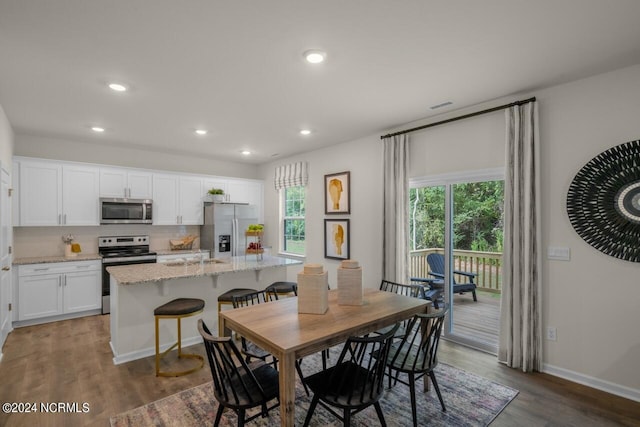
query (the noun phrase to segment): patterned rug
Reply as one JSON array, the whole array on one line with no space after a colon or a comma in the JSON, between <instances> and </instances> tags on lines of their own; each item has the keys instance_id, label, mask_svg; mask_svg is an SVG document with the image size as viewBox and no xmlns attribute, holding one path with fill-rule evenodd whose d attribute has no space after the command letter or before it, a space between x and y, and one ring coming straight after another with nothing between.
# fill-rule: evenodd
<instances>
[{"instance_id":1,"label":"patterned rug","mask_svg":"<svg viewBox=\"0 0 640 427\"><path fill-rule=\"evenodd\" d=\"M422 381L417 381L417 403L418 425L443 426L487 426L517 395L518 391L474 374L440 363L435 372L447 410L443 413L433 386L428 393L422 393ZM212 382L209 382L115 416L110 419L112 427L145 427L149 426L184 427L212 426L218 405L213 396ZM380 403L388 426L412 426L410 399L408 387L399 383L386 391ZM310 402L298 378L296 388L296 425L303 425ZM317 406L310 426L340 426L343 424L319 405ZM374 408L371 407L352 417L352 425L369 427L380 425ZM279 408L269 412L269 418L258 418L247 424L253 426L280 426ZM237 416L232 410L225 410L220 426L237 426ZM310 373L320 363L311 357L303 359L303 370Z\"/></svg>"}]
</instances>

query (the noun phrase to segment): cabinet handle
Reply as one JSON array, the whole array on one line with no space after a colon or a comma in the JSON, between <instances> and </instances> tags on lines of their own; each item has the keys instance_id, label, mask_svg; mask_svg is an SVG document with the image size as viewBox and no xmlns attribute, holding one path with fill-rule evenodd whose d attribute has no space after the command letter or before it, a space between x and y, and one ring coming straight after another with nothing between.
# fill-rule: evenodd
<instances>
[{"instance_id":1,"label":"cabinet handle","mask_svg":"<svg viewBox=\"0 0 640 427\"><path fill-rule=\"evenodd\" d=\"M76 266L77 269L82 269L91 267L88 265L79 265L81 266Z\"/></svg>"},{"instance_id":2,"label":"cabinet handle","mask_svg":"<svg viewBox=\"0 0 640 427\"><path fill-rule=\"evenodd\" d=\"M35 268L34 271L45 271L49 270L49 267L44 267L46 268Z\"/></svg>"},{"instance_id":3,"label":"cabinet handle","mask_svg":"<svg viewBox=\"0 0 640 427\"><path fill-rule=\"evenodd\" d=\"M65 214L63 215L64 223L65 225L67 222L67 215Z\"/></svg>"},{"instance_id":4,"label":"cabinet handle","mask_svg":"<svg viewBox=\"0 0 640 427\"><path fill-rule=\"evenodd\" d=\"M59 276L58 280L59 284L59 287L63 286L62 285L62 276Z\"/></svg>"},{"instance_id":5,"label":"cabinet handle","mask_svg":"<svg viewBox=\"0 0 640 427\"><path fill-rule=\"evenodd\" d=\"M61 226L62 222L62 216L60 213L58 216L58 224L60 224Z\"/></svg>"},{"instance_id":6,"label":"cabinet handle","mask_svg":"<svg viewBox=\"0 0 640 427\"><path fill-rule=\"evenodd\" d=\"M66 287L67 286L66 275L61 277L63 277L64 286Z\"/></svg>"}]
</instances>

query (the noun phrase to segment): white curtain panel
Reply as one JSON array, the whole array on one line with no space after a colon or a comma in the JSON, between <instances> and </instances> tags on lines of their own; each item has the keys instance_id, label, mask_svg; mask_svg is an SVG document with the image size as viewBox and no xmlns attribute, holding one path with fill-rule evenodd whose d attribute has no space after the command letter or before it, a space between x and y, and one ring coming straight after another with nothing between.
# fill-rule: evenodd
<instances>
[{"instance_id":1,"label":"white curtain panel","mask_svg":"<svg viewBox=\"0 0 640 427\"><path fill-rule=\"evenodd\" d=\"M384 231L383 248L383 279L406 284L409 276L408 265L407 237L408 213L408 178L407 174L408 164L409 138L407 134L403 134L383 139L384 149L384 210L383 227Z\"/></svg>"},{"instance_id":2,"label":"white curtain panel","mask_svg":"<svg viewBox=\"0 0 640 427\"><path fill-rule=\"evenodd\" d=\"M538 120L537 103L531 102L526 104L511 107L505 111L506 123L506 157L504 233L503 272L499 350L499 360L511 367L520 369L525 372L540 371L542 366L541 288L540 188L539 163Z\"/></svg>"}]
</instances>

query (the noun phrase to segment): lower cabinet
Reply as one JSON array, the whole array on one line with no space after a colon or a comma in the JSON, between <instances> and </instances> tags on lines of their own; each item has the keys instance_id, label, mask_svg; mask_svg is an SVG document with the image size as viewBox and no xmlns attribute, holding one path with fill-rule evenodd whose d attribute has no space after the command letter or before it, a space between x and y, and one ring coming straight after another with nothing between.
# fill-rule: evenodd
<instances>
[{"instance_id":1,"label":"lower cabinet","mask_svg":"<svg viewBox=\"0 0 640 427\"><path fill-rule=\"evenodd\" d=\"M18 320L23 321L100 309L101 305L101 261L74 261L71 262L20 265L18 273Z\"/></svg>"}]
</instances>

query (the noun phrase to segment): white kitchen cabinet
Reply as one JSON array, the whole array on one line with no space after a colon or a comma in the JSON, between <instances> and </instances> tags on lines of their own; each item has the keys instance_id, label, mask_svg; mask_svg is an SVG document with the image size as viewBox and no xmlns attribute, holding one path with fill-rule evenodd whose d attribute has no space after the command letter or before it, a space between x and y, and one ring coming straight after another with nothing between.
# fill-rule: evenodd
<instances>
[{"instance_id":1,"label":"white kitchen cabinet","mask_svg":"<svg viewBox=\"0 0 640 427\"><path fill-rule=\"evenodd\" d=\"M262 195L263 189L262 183L248 180L233 179L227 181L227 191L228 197L226 201L236 203L247 203L260 206L262 203Z\"/></svg>"},{"instance_id":2,"label":"white kitchen cabinet","mask_svg":"<svg viewBox=\"0 0 640 427\"><path fill-rule=\"evenodd\" d=\"M62 185L62 224L84 226L99 225L100 220L99 209L99 172L98 168L88 166L64 165L62 169L62 176L63 180Z\"/></svg>"},{"instance_id":3,"label":"white kitchen cabinet","mask_svg":"<svg viewBox=\"0 0 640 427\"><path fill-rule=\"evenodd\" d=\"M101 309L101 261L95 261L81 261L20 265L18 271L18 320L23 321L46 318L87 311Z\"/></svg>"},{"instance_id":4,"label":"white kitchen cabinet","mask_svg":"<svg viewBox=\"0 0 640 427\"><path fill-rule=\"evenodd\" d=\"M141 199L151 199L153 195L152 189L153 175L151 172L113 168L100 168L100 197L126 198Z\"/></svg>"},{"instance_id":5,"label":"white kitchen cabinet","mask_svg":"<svg viewBox=\"0 0 640 427\"><path fill-rule=\"evenodd\" d=\"M153 225L201 225L203 222L203 201L202 178L198 177L163 174L154 174L153 179Z\"/></svg>"},{"instance_id":6,"label":"white kitchen cabinet","mask_svg":"<svg viewBox=\"0 0 640 427\"><path fill-rule=\"evenodd\" d=\"M202 179L198 177L180 177L179 182L179 196L178 194L179 206L180 224L189 225L203 225L203 201L204 193L202 189Z\"/></svg>"},{"instance_id":7,"label":"white kitchen cabinet","mask_svg":"<svg viewBox=\"0 0 640 427\"><path fill-rule=\"evenodd\" d=\"M35 161L20 161L19 203L20 225L25 226L89 225L99 225L99 177L98 168L84 165L65 165L57 162Z\"/></svg>"},{"instance_id":8,"label":"white kitchen cabinet","mask_svg":"<svg viewBox=\"0 0 640 427\"><path fill-rule=\"evenodd\" d=\"M62 204L62 166L55 163L30 161L20 163L20 226L56 226L61 224Z\"/></svg>"},{"instance_id":9,"label":"white kitchen cabinet","mask_svg":"<svg viewBox=\"0 0 640 427\"><path fill-rule=\"evenodd\" d=\"M27 320L58 315L62 314L62 283L60 274L44 274L25 277L19 277L18 289L19 297L18 320Z\"/></svg>"}]
</instances>

